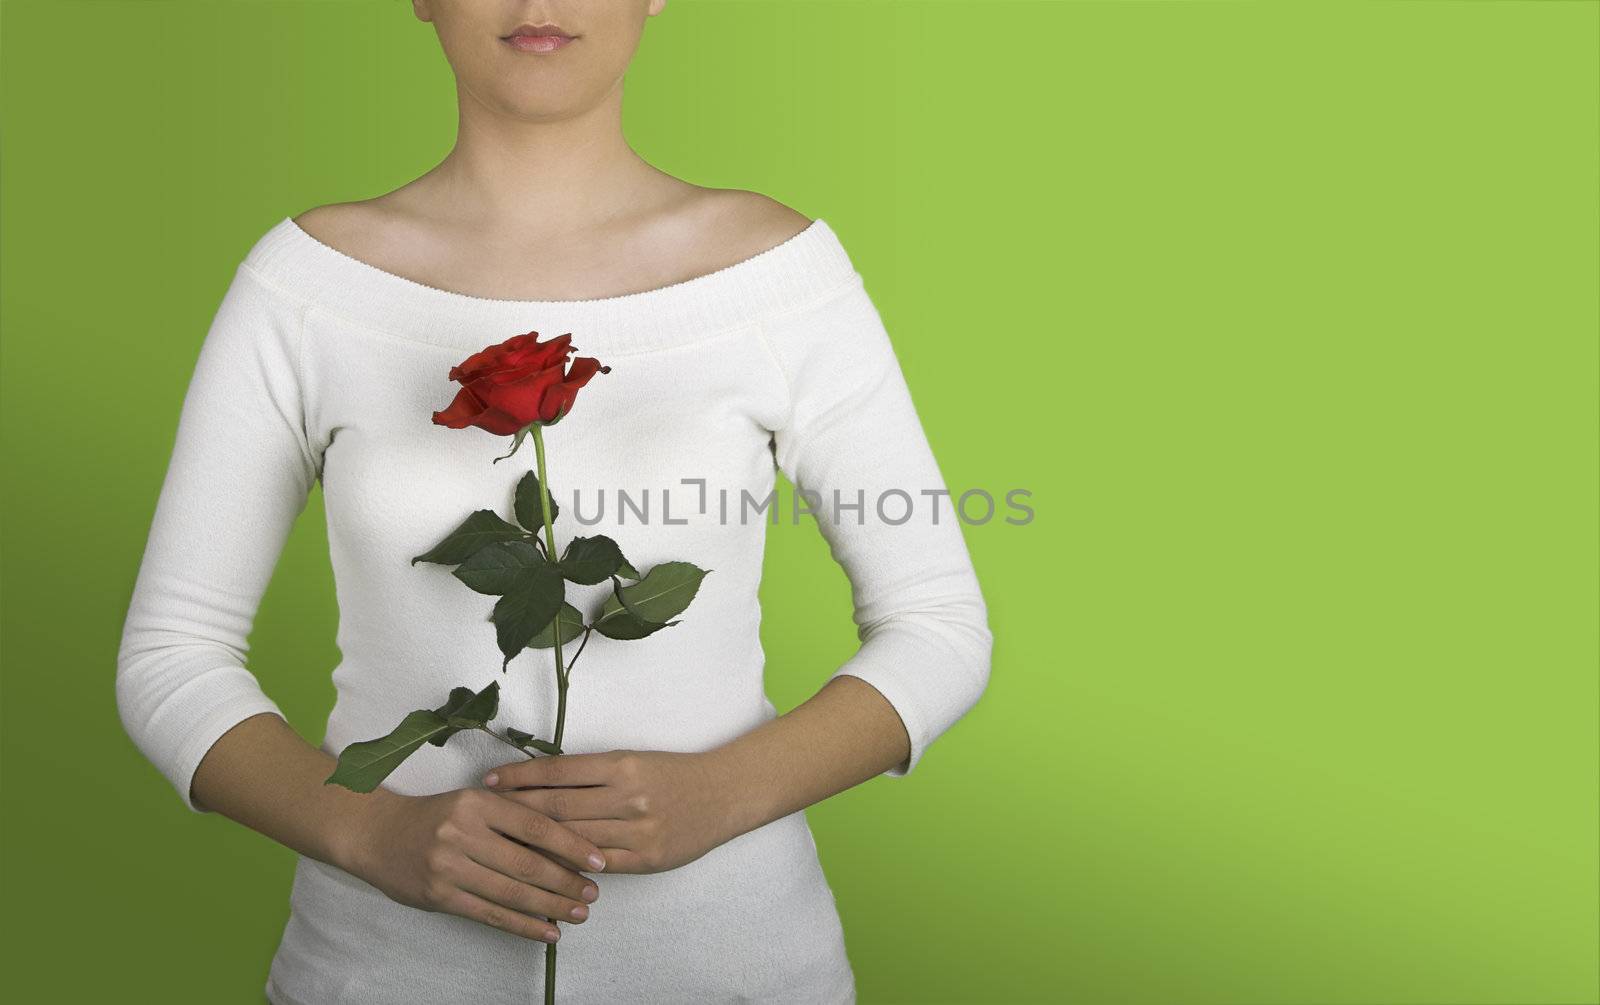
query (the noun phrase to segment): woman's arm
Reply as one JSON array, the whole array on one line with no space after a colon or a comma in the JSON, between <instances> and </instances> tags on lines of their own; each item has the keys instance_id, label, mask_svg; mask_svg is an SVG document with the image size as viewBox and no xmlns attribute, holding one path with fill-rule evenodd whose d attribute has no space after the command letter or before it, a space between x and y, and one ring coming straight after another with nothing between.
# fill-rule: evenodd
<instances>
[{"instance_id":1,"label":"woman's arm","mask_svg":"<svg viewBox=\"0 0 1600 1005\"><path fill-rule=\"evenodd\" d=\"M311 858L351 871L365 841L364 819L396 794L383 788L367 795L323 782L332 772L337 759L306 742L279 715L263 712L234 725L208 750L194 776L191 803L200 812L217 812ZM270 771L260 770L266 764L273 765Z\"/></svg>"},{"instance_id":2,"label":"woman's arm","mask_svg":"<svg viewBox=\"0 0 1600 1005\"><path fill-rule=\"evenodd\" d=\"M271 713L253 716L230 729L205 755L193 780L194 805L203 811L214 810L296 851L357 875L396 901L420 909L457 914L530 939L555 942L560 932L541 918L582 923L599 887L577 870L600 868L589 856L600 856L599 848L544 815L493 793L468 789L421 797L403 796L381 787L368 794L325 783L337 759L305 742L280 716Z\"/></svg>"},{"instance_id":3,"label":"woman's arm","mask_svg":"<svg viewBox=\"0 0 1600 1005\"><path fill-rule=\"evenodd\" d=\"M691 753L653 750L623 750L536 758L499 766L484 779L488 790L559 821L601 847L611 872L654 873L682 866L729 840L893 768L902 768L909 749L908 735L892 705L872 687L858 679L841 676L828 681L815 696L788 712L711 751Z\"/></svg>"},{"instance_id":4,"label":"woman's arm","mask_svg":"<svg viewBox=\"0 0 1600 1005\"><path fill-rule=\"evenodd\" d=\"M216 810L311 857L348 869L402 903L464 915L524 936L543 937L554 929L533 915L569 919L595 885L577 872L599 849L535 811L477 789L426 797L404 797L388 791L362 795L325 784L334 759L300 740L246 665L247 640L259 605L288 534L321 471L323 450L307 431L306 389L300 364L303 305L273 289L244 262L237 270L202 345L182 406L174 446L134 586L117 656L116 693L121 720L133 741L195 811Z\"/></svg>"},{"instance_id":5,"label":"woman's arm","mask_svg":"<svg viewBox=\"0 0 1600 1005\"><path fill-rule=\"evenodd\" d=\"M897 715L904 731L886 730L897 743L902 734L910 746L879 774L896 779L912 772L930 745L975 705L988 684L993 643L986 606L951 497L912 400L904 374L878 310L857 273L846 285L810 307L764 324L762 334L783 375L788 392L788 413L773 432L775 461L792 483L849 581L860 648L830 675L829 682L852 676L872 686L851 693L871 709L885 701ZM816 755L795 748L788 770L802 773L789 784L808 792L821 782L804 776L819 769L804 763ZM1004 356L972 348L968 366L1004 365ZM839 755L867 764L871 754L858 749ZM787 728L801 729L817 714L805 706L804 720ZM854 740L853 746L872 748L874 740ZM974 406L971 421L978 421L982 410Z\"/></svg>"},{"instance_id":6,"label":"woman's arm","mask_svg":"<svg viewBox=\"0 0 1600 1005\"><path fill-rule=\"evenodd\" d=\"M711 752L726 768L730 794L728 820L735 835L783 817L891 770L902 770L910 750L909 735L893 705L874 688L855 676L833 676L812 698Z\"/></svg>"}]
</instances>

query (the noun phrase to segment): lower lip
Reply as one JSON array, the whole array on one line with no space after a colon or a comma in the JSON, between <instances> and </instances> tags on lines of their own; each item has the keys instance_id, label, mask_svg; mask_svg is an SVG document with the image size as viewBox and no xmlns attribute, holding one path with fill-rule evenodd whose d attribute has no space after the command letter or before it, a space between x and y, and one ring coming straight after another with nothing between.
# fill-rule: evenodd
<instances>
[{"instance_id":1,"label":"lower lip","mask_svg":"<svg viewBox=\"0 0 1600 1005\"><path fill-rule=\"evenodd\" d=\"M504 39L514 50L525 52L545 53L552 52L564 47L575 39L562 36L511 36Z\"/></svg>"}]
</instances>

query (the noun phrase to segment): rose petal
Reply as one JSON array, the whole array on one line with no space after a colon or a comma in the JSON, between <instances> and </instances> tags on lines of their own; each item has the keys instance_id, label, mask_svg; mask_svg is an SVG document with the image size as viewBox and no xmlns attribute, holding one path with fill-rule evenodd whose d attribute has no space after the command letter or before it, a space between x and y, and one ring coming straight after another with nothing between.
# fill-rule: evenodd
<instances>
[{"instance_id":1,"label":"rose petal","mask_svg":"<svg viewBox=\"0 0 1600 1005\"><path fill-rule=\"evenodd\" d=\"M560 382L563 368L559 364L543 370L518 373L492 374L475 382L471 385L489 408L517 420L519 427L544 418L541 402L547 388Z\"/></svg>"},{"instance_id":2,"label":"rose petal","mask_svg":"<svg viewBox=\"0 0 1600 1005\"><path fill-rule=\"evenodd\" d=\"M534 343L505 354L504 364L508 367L542 369L565 361L572 350L570 333L566 333L542 344Z\"/></svg>"},{"instance_id":3,"label":"rose petal","mask_svg":"<svg viewBox=\"0 0 1600 1005\"><path fill-rule=\"evenodd\" d=\"M528 424L516 415L499 410L491 406L478 416L473 424L491 433L498 435L512 435Z\"/></svg>"},{"instance_id":4,"label":"rose petal","mask_svg":"<svg viewBox=\"0 0 1600 1005\"><path fill-rule=\"evenodd\" d=\"M470 387L462 387L457 393L451 403L443 410L433 412L433 423L454 428L463 428L472 424L474 419L484 410L484 403Z\"/></svg>"},{"instance_id":5,"label":"rose petal","mask_svg":"<svg viewBox=\"0 0 1600 1005\"><path fill-rule=\"evenodd\" d=\"M597 373L609 373L610 367L600 365L598 360L591 357L579 357L573 361L571 369L561 382L550 387L545 391L539 410L541 421L550 422L562 417L573 408L578 391Z\"/></svg>"},{"instance_id":6,"label":"rose petal","mask_svg":"<svg viewBox=\"0 0 1600 1005\"><path fill-rule=\"evenodd\" d=\"M545 342L540 342L536 330L514 336L496 345L488 347L473 354L449 371L448 378L465 384L494 373L527 369L541 370L564 360L572 350L570 332Z\"/></svg>"}]
</instances>

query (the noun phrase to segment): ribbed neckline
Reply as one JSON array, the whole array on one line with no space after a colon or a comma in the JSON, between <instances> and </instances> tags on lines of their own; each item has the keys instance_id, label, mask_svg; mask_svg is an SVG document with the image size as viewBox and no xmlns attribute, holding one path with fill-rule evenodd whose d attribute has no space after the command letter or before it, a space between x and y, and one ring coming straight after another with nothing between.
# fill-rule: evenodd
<instances>
[{"instance_id":1,"label":"ribbed neckline","mask_svg":"<svg viewBox=\"0 0 1600 1005\"><path fill-rule=\"evenodd\" d=\"M242 263L281 291L362 326L437 345L472 351L532 329L551 336L569 332L585 354L642 352L690 343L805 305L860 276L832 228L821 217L790 238L755 255L708 273L654 289L603 298L571 300L513 300L486 298L437 288L391 273L322 243L286 216L254 243Z\"/></svg>"}]
</instances>

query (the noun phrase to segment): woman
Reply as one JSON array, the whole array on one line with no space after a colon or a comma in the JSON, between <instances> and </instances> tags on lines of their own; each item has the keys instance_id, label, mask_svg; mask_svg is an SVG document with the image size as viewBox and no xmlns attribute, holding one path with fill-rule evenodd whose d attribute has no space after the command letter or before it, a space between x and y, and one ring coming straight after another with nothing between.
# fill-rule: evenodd
<instances>
[{"instance_id":1,"label":"woman","mask_svg":"<svg viewBox=\"0 0 1600 1005\"><path fill-rule=\"evenodd\" d=\"M658 0L523 4L414 0L415 15L433 25L457 79L460 133L448 157L420 178L377 199L316 208L272 226L240 263L199 354L132 598L118 660L117 697L126 729L194 810L219 812L299 852L289 920L266 986L275 1005L536 1000L546 962L541 943L561 939L559 997L564 1002L853 1002L853 981L837 912L802 810L875 775L904 776L985 688L991 645L985 607L950 504L880 318L832 228L751 191L703 189L651 168L621 134L622 76ZM563 529L614 536L637 567L680 557L712 571L681 623L642 642L592 646L573 684L563 755L524 760L476 733L410 758L370 795L323 783L346 745L385 734L410 710L434 706L451 686L499 683L504 721L549 730L556 698L547 651L522 654L504 670L483 600L440 567L410 562L471 511L511 497L529 455L498 464L506 439L429 421L451 396L444 373L472 352L528 330L562 334L613 369L585 387L573 415L549 431L553 493L587 521ZM799 522L766 503L780 469L793 480L851 582L861 646L807 702L780 718L763 691L757 591L766 527ZM322 483L340 614L335 705L320 749L299 739L244 664L247 634L285 538L316 480ZM652 520L603 501L607 490L658 499Z\"/></svg>"}]
</instances>

